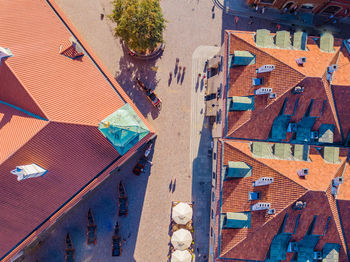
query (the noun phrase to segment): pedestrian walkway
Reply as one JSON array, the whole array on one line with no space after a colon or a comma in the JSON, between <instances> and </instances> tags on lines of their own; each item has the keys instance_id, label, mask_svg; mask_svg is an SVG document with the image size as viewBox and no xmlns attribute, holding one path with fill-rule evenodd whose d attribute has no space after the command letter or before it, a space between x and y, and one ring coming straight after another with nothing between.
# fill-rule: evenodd
<instances>
[{"instance_id":1,"label":"pedestrian walkway","mask_svg":"<svg viewBox=\"0 0 350 262\"><path fill-rule=\"evenodd\" d=\"M260 6L258 10L247 5L246 0L212 0L216 6L222 9L226 13L234 16L243 17L263 19L272 21L274 23L289 26L293 30L300 28L304 29L311 33L315 31L318 32L326 30L333 32L333 34L339 37L346 39L350 37L350 33L348 29L350 22L350 18L344 18L336 20L337 21L335 24L331 23L335 20L331 20L327 17L319 15L315 15L310 13L297 12L297 14L284 13L279 10L271 8L264 8L264 12Z\"/></svg>"}]
</instances>

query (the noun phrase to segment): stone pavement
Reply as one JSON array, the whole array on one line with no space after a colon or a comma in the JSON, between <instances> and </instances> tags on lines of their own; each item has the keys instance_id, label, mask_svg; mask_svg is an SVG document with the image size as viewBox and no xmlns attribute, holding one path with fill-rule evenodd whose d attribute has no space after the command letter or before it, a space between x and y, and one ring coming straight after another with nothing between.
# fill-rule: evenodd
<instances>
[{"instance_id":1,"label":"stone pavement","mask_svg":"<svg viewBox=\"0 0 350 262\"><path fill-rule=\"evenodd\" d=\"M226 13L234 16L245 17L251 17L259 19L269 20L277 24L285 25L289 27L289 30L295 30L299 28L305 30L311 34L316 35L325 30L333 32L334 36L340 37L346 39L350 37L350 29L349 31L350 18L346 18L338 19L336 24L331 24L326 16L316 15L309 13L298 12L297 15L290 14L288 13L284 14L279 10L271 8L266 7L263 15L260 8L258 12L253 8L249 7L246 2L246 0L212 0L216 6L222 9Z\"/></svg>"}]
</instances>

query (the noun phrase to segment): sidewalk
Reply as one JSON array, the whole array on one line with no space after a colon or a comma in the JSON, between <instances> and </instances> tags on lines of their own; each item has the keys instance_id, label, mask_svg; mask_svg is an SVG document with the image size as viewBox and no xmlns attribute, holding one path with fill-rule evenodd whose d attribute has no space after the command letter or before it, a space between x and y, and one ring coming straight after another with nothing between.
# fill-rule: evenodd
<instances>
[{"instance_id":1,"label":"sidewalk","mask_svg":"<svg viewBox=\"0 0 350 262\"><path fill-rule=\"evenodd\" d=\"M310 13L304 13L298 11L296 15L288 13L281 13L281 11L276 9L266 7L263 14L260 6L258 11L252 8L247 5L246 0L212 0L216 6L220 8L225 12L231 15L252 18L256 18L261 19L270 20L274 23L287 26L294 30L300 28L305 30L309 33L316 34L322 31L326 30L332 32L336 37L340 37L346 39L350 37L350 32L349 28L350 22L350 18L338 19L336 24L332 24L327 17L319 15L315 15Z\"/></svg>"}]
</instances>

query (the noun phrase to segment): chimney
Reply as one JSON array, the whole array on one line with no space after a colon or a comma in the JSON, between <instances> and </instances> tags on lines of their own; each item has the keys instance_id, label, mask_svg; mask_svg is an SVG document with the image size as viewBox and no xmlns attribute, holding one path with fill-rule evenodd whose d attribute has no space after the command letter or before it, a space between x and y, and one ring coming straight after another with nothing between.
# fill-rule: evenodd
<instances>
[{"instance_id":1,"label":"chimney","mask_svg":"<svg viewBox=\"0 0 350 262\"><path fill-rule=\"evenodd\" d=\"M252 183L252 185L253 187L260 186L268 185L274 182L274 178L272 177L262 177Z\"/></svg>"},{"instance_id":2,"label":"chimney","mask_svg":"<svg viewBox=\"0 0 350 262\"><path fill-rule=\"evenodd\" d=\"M332 65L328 67L328 73L332 73L337 70L337 65L336 64L332 64Z\"/></svg>"},{"instance_id":3,"label":"chimney","mask_svg":"<svg viewBox=\"0 0 350 262\"><path fill-rule=\"evenodd\" d=\"M332 180L332 185L334 186L338 186L343 183L343 177L339 176L341 177L337 177Z\"/></svg>"},{"instance_id":4,"label":"chimney","mask_svg":"<svg viewBox=\"0 0 350 262\"><path fill-rule=\"evenodd\" d=\"M299 175L299 177L305 178L305 176L309 174L309 172L308 168L304 168L298 171L297 170L297 174Z\"/></svg>"},{"instance_id":5,"label":"chimney","mask_svg":"<svg viewBox=\"0 0 350 262\"><path fill-rule=\"evenodd\" d=\"M328 32L326 32L322 34L320 38L320 50L324 52L333 52L334 50L334 38L332 34Z\"/></svg>"},{"instance_id":6,"label":"chimney","mask_svg":"<svg viewBox=\"0 0 350 262\"><path fill-rule=\"evenodd\" d=\"M301 57L297 59L296 60L297 64L301 66L305 65L303 64L306 63L307 59L306 61L306 57Z\"/></svg>"},{"instance_id":7,"label":"chimney","mask_svg":"<svg viewBox=\"0 0 350 262\"><path fill-rule=\"evenodd\" d=\"M275 43L277 47L284 49L289 49L291 46L290 36L290 32L285 30L281 31L277 31L275 37Z\"/></svg>"},{"instance_id":8,"label":"chimney","mask_svg":"<svg viewBox=\"0 0 350 262\"><path fill-rule=\"evenodd\" d=\"M298 50L306 50L306 46L308 35L307 37L307 33L300 31L296 32L295 32L293 36L293 47Z\"/></svg>"}]
</instances>

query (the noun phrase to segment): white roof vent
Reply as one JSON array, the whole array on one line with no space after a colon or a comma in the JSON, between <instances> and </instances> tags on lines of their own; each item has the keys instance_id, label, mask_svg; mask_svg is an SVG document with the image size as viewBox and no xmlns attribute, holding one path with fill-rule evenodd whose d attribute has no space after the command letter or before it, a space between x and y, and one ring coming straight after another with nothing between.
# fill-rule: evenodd
<instances>
[{"instance_id":1,"label":"white roof vent","mask_svg":"<svg viewBox=\"0 0 350 262\"><path fill-rule=\"evenodd\" d=\"M297 171L297 173L299 176L300 177L304 177L309 174L309 169L308 168L304 168L302 169Z\"/></svg>"},{"instance_id":2,"label":"white roof vent","mask_svg":"<svg viewBox=\"0 0 350 262\"><path fill-rule=\"evenodd\" d=\"M266 203L261 202L257 203L251 206L251 210L254 211L263 210L270 209L271 204L270 203Z\"/></svg>"},{"instance_id":3,"label":"white roof vent","mask_svg":"<svg viewBox=\"0 0 350 262\"><path fill-rule=\"evenodd\" d=\"M6 48L0 47L0 64L1 66L1 62L3 58L12 57L13 55L9 48Z\"/></svg>"},{"instance_id":4,"label":"white roof vent","mask_svg":"<svg viewBox=\"0 0 350 262\"><path fill-rule=\"evenodd\" d=\"M333 179L332 184L335 186L337 186L343 183L343 177L339 176L341 177L337 177Z\"/></svg>"},{"instance_id":5,"label":"white roof vent","mask_svg":"<svg viewBox=\"0 0 350 262\"><path fill-rule=\"evenodd\" d=\"M302 66L305 62L306 64L306 57L301 57L297 59L296 60L297 64Z\"/></svg>"},{"instance_id":6,"label":"white roof vent","mask_svg":"<svg viewBox=\"0 0 350 262\"><path fill-rule=\"evenodd\" d=\"M328 67L328 72L331 73L332 73L337 70L337 65L336 64L332 64L332 65Z\"/></svg>"},{"instance_id":7,"label":"white roof vent","mask_svg":"<svg viewBox=\"0 0 350 262\"><path fill-rule=\"evenodd\" d=\"M19 166L17 166L16 169L12 170L11 173L17 176L17 180L20 181L28 178L32 178L42 176L47 173L47 170L44 169L37 165L33 163L34 164Z\"/></svg>"},{"instance_id":8,"label":"white roof vent","mask_svg":"<svg viewBox=\"0 0 350 262\"><path fill-rule=\"evenodd\" d=\"M268 185L274 182L274 178L272 177L262 177L252 183L252 185L253 187L260 186Z\"/></svg>"},{"instance_id":9,"label":"white roof vent","mask_svg":"<svg viewBox=\"0 0 350 262\"><path fill-rule=\"evenodd\" d=\"M262 66L257 69L256 68L256 73L261 73L270 72L274 70L275 69L275 65L264 65Z\"/></svg>"},{"instance_id":10,"label":"white roof vent","mask_svg":"<svg viewBox=\"0 0 350 262\"><path fill-rule=\"evenodd\" d=\"M254 94L255 92L255 95L263 95L272 93L272 88L269 88L263 87L261 88L260 88L256 90L255 90Z\"/></svg>"},{"instance_id":11,"label":"white roof vent","mask_svg":"<svg viewBox=\"0 0 350 262\"><path fill-rule=\"evenodd\" d=\"M273 208L272 210L271 208L267 210L269 211L267 213L270 215L276 214L276 209Z\"/></svg>"},{"instance_id":12,"label":"white roof vent","mask_svg":"<svg viewBox=\"0 0 350 262\"><path fill-rule=\"evenodd\" d=\"M306 206L306 202L300 201L298 201L294 204L293 209L296 210L301 210L305 208Z\"/></svg>"},{"instance_id":13,"label":"white roof vent","mask_svg":"<svg viewBox=\"0 0 350 262\"><path fill-rule=\"evenodd\" d=\"M300 86L296 86L295 88L294 86L293 92L294 94L298 94L303 93L304 89L304 87Z\"/></svg>"}]
</instances>

